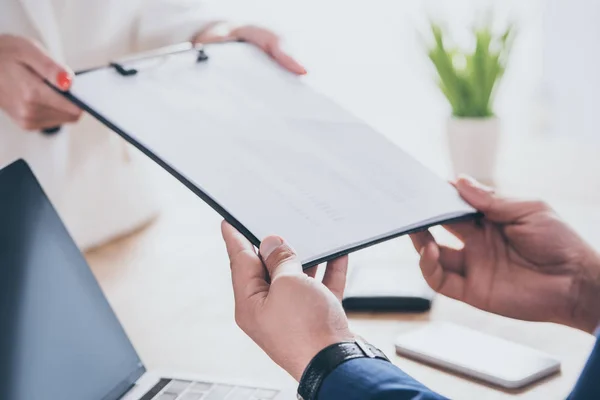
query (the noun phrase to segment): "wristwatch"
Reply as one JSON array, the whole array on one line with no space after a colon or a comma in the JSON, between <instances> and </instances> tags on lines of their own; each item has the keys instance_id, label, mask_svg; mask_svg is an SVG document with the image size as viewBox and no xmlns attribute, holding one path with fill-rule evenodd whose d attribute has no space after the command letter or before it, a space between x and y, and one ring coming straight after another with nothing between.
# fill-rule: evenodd
<instances>
[{"instance_id":1,"label":"wristwatch","mask_svg":"<svg viewBox=\"0 0 600 400\"><path fill-rule=\"evenodd\" d=\"M323 382L328 375L341 364L347 361L358 358L369 358L380 359L389 362L389 360L382 351L371 345L359 339L352 342L342 342L331 345L320 351L311 361L305 370L301 378L298 389L297 400L316 400L318 393Z\"/></svg>"}]
</instances>

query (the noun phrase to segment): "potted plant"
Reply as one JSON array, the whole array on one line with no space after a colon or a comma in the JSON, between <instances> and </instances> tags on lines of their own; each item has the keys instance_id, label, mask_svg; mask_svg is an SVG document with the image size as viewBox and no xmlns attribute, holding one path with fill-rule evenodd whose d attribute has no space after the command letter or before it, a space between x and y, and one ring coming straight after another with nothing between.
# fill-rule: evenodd
<instances>
[{"instance_id":1,"label":"potted plant","mask_svg":"<svg viewBox=\"0 0 600 400\"><path fill-rule=\"evenodd\" d=\"M493 182L500 132L500 123L493 110L493 103L499 82L504 74L514 36L513 26L496 35L489 24L473 28L472 33L475 44L474 48L466 51L448 45L447 34L439 24L431 23L431 30L434 38L433 45L428 48L428 55L436 70L439 78L439 87L452 107L452 115L447 122L447 135L451 159L455 174L464 173L489 184Z\"/></svg>"}]
</instances>

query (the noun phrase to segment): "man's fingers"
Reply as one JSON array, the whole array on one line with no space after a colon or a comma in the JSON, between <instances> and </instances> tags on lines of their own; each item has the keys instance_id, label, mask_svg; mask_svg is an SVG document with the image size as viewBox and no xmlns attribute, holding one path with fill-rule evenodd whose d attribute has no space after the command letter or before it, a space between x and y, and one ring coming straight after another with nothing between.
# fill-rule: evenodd
<instances>
[{"instance_id":1,"label":"man's fingers","mask_svg":"<svg viewBox=\"0 0 600 400\"><path fill-rule=\"evenodd\" d=\"M52 59L42 47L26 39L20 38L13 38L17 42L15 45L15 54L18 60L32 70L38 75L56 86L60 89L65 91L70 88L74 74L69 68L58 63Z\"/></svg>"},{"instance_id":2,"label":"man's fingers","mask_svg":"<svg viewBox=\"0 0 600 400\"><path fill-rule=\"evenodd\" d=\"M234 293L236 301L243 301L253 297L255 295L260 293L262 298L267 294L269 286L266 280L266 276L264 268L252 245L246 238L227 222L223 221L221 227L223 239L225 241L230 262Z\"/></svg>"},{"instance_id":3,"label":"man's fingers","mask_svg":"<svg viewBox=\"0 0 600 400\"><path fill-rule=\"evenodd\" d=\"M328 262L326 268L322 282L341 302L342 300L345 288L348 266L348 256L344 256Z\"/></svg>"},{"instance_id":4,"label":"man's fingers","mask_svg":"<svg viewBox=\"0 0 600 400\"><path fill-rule=\"evenodd\" d=\"M229 258L232 259L236 257L240 253L246 251L250 251L254 252L254 248L252 244L238 231L226 221L222 221L221 228L223 238L225 242Z\"/></svg>"},{"instance_id":5,"label":"man's fingers","mask_svg":"<svg viewBox=\"0 0 600 400\"><path fill-rule=\"evenodd\" d=\"M533 213L543 211L549 211L550 209L545 203L537 201L523 201L507 199L496 195L491 188L482 185L470 177L460 177L454 184L462 198L475 208L483 213L488 220L499 223L510 223L515 222Z\"/></svg>"},{"instance_id":6,"label":"man's fingers","mask_svg":"<svg viewBox=\"0 0 600 400\"><path fill-rule=\"evenodd\" d=\"M470 237L481 234L481 228L477 226L475 221L463 221L461 222L451 223L443 226L445 229L464 242Z\"/></svg>"},{"instance_id":7,"label":"man's fingers","mask_svg":"<svg viewBox=\"0 0 600 400\"><path fill-rule=\"evenodd\" d=\"M437 263L446 271L455 273L460 275L464 275L465 266L464 251L444 246L438 245L433 236L429 231L422 231L410 235L412 241L415 248L421 255L421 259L423 259L423 252L428 246L433 245L437 248ZM427 271L423 271L424 276Z\"/></svg>"},{"instance_id":8,"label":"man's fingers","mask_svg":"<svg viewBox=\"0 0 600 400\"><path fill-rule=\"evenodd\" d=\"M318 271L318 265L315 266L304 270L304 273L308 276L312 278L315 278L316 274Z\"/></svg>"},{"instance_id":9,"label":"man's fingers","mask_svg":"<svg viewBox=\"0 0 600 400\"><path fill-rule=\"evenodd\" d=\"M409 235L415 249L418 253L420 253L423 247L428 243L435 240L432 235L428 230L423 230L425 231L420 231Z\"/></svg>"},{"instance_id":10,"label":"man's fingers","mask_svg":"<svg viewBox=\"0 0 600 400\"><path fill-rule=\"evenodd\" d=\"M439 258L439 262L442 267L445 271L452 272L464 276L466 267L465 262L465 254L464 250L455 249L447 246L438 245L439 250L440 254Z\"/></svg>"},{"instance_id":11,"label":"man's fingers","mask_svg":"<svg viewBox=\"0 0 600 400\"><path fill-rule=\"evenodd\" d=\"M424 277L429 286L435 291L451 298L461 300L464 298L465 278L453 272L446 270L440 263L440 252L439 248L435 242L430 242L421 250L421 255L420 266Z\"/></svg>"},{"instance_id":12,"label":"man's fingers","mask_svg":"<svg viewBox=\"0 0 600 400\"><path fill-rule=\"evenodd\" d=\"M296 255L294 250L285 243L283 239L277 236L269 236L264 238L260 246L260 254L267 269L272 282L274 282L279 276L287 274L299 274L303 273L301 264Z\"/></svg>"}]
</instances>

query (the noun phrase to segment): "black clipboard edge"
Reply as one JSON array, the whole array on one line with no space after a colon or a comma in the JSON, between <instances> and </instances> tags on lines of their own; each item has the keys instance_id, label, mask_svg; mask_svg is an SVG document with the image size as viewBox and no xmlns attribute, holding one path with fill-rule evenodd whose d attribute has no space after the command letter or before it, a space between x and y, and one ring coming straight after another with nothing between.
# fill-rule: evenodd
<instances>
[{"instance_id":1,"label":"black clipboard edge","mask_svg":"<svg viewBox=\"0 0 600 400\"><path fill-rule=\"evenodd\" d=\"M212 208L256 247L260 247L260 240L253 234L241 223L207 194L200 189L170 165L138 142L116 125L90 107L84 102L69 92L63 92L52 85L48 83L50 87L63 96L91 115L107 127L116 133L168 172ZM403 231L390 235L334 253L330 255L302 264L304 270L349 254L401 236L422 231L438 225L447 224L466 221L483 217L483 213L475 212L462 216L446 219L441 219L411 230ZM107 67L101 67L79 73L83 73Z\"/></svg>"},{"instance_id":2,"label":"black clipboard edge","mask_svg":"<svg viewBox=\"0 0 600 400\"><path fill-rule=\"evenodd\" d=\"M84 102L69 92L63 92L50 85L54 90L75 104L83 110L87 112L108 128L116 133L168 172L211 207L229 223L251 242L257 249L260 245L260 240L255 236L242 224L206 193L200 189L170 165L134 139L124 131L109 120L90 107Z\"/></svg>"},{"instance_id":3,"label":"black clipboard edge","mask_svg":"<svg viewBox=\"0 0 600 400\"><path fill-rule=\"evenodd\" d=\"M441 219L419 227L417 228L399 232L362 244L343 250L307 263L303 264L303 269L305 269L333 260L340 257L381 243L396 238L406 235L423 231L435 226L467 221L482 218L483 214L479 212L471 213L462 216L446 219Z\"/></svg>"}]
</instances>

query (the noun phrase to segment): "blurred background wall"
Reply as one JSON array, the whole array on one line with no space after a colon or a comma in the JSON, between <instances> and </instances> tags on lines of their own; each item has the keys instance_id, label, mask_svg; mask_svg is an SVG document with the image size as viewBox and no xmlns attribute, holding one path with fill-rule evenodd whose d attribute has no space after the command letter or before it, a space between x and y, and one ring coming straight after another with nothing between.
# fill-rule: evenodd
<instances>
[{"instance_id":1,"label":"blurred background wall","mask_svg":"<svg viewBox=\"0 0 600 400\"><path fill-rule=\"evenodd\" d=\"M549 129L552 134L579 137L596 141L600 135L597 115L599 106L598 93L600 89L600 53L598 43L600 36L600 2L581 0L566 1L556 0L546 0L546 6L544 10L544 31L543 35L544 63L543 85L542 92L547 95L546 104L548 111Z\"/></svg>"}]
</instances>

